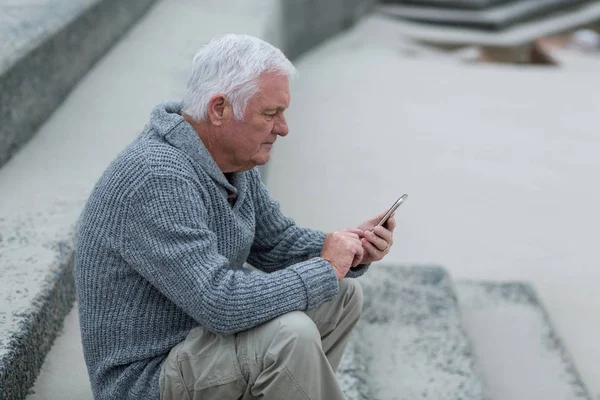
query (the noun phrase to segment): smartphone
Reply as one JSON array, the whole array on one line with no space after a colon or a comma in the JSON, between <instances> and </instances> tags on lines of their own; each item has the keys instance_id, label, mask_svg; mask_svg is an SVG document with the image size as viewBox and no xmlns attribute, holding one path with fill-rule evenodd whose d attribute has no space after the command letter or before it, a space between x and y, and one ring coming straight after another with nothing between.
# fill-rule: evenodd
<instances>
[{"instance_id":1,"label":"smartphone","mask_svg":"<svg viewBox=\"0 0 600 400\"><path fill-rule=\"evenodd\" d=\"M383 226L387 221L394 213L399 206L405 201L408 196L407 194L403 194L389 209L386 213L378 223L377 226Z\"/></svg>"}]
</instances>

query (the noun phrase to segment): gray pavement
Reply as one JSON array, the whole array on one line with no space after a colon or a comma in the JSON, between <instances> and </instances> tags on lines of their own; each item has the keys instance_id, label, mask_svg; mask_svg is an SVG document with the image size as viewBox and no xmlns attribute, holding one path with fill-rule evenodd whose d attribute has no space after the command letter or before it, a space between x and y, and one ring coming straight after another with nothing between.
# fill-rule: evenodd
<instances>
[{"instance_id":1,"label":"gray pavement","mask_svg":"<svg viewBox=\"0 0 600 400\"><path fill-rule=\"evenodd\" d=\"M35 385L27 399L32 400L93 400L91 388L86 365L84 360L79 327L77 303L65 319L65 327L62 333L55 342L41 370Z\"/></svg>"}]
</instances>

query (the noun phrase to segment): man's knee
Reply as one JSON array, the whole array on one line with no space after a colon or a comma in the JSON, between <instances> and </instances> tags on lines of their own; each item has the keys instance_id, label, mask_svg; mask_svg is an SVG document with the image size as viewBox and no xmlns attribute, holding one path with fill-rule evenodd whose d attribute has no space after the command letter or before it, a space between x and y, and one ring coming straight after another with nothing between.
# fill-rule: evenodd
<instances>
[{"instance_id":1,"label":"man's knee","mask_svg":"<svg viewBox=\"0 0 600 400\"><path fill-rule=\"evenodd\" d=\"M321 339L320 334L314 322L304 312L294 311L282 315L252 330L252 334L248 336L250 342L248 345L255 356L250 356L252 358L268 360L274 357L282 362L293 354L311 353L311 349L317 350L321 345ZM244 337L247 333L239 336Z\"/></svg>"},{"instance_id":2,"label":"man's knee","mask_svg":"<svg viewBox=\"0 0 600 400\"><path fill-rule=\"evenodd\" d=\"M349 278L340 280L340 291L339 295L344 296L343 303L345 307L349 307L356 308L359 315L362 310L364 296L362 287L360 283L357 279Z\"/></svg>"},{"instance_id":3,"label":"man's knee","mask_svg":"<svg viewBox=\"0 0 600 400\"><path fill-rule=\"evenodd\" d=\"M303 312L295 311L283 315L277 318L279 325L279 332L282 338L292 338L297 341L307 344L321 343L321 339L319 331L313 320Z\"/></svg>"}]
</instances>

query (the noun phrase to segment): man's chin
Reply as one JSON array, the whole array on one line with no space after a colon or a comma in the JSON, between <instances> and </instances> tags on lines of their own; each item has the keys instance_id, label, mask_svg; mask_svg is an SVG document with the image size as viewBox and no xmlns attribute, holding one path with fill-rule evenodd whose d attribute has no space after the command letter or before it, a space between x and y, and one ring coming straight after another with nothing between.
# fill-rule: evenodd
<instances>
[{"instance_id":1,"label":"man's chin","mask_svg":"<svg viewBox=\"0 0 600 400\"><path fill-rule=\"evenodd\" d=\"M253 161L258 166L267 164L270 160L270 152L266 152L261 154L260 155L260 156L255 157Z\"/></svg>"}]
</instances>

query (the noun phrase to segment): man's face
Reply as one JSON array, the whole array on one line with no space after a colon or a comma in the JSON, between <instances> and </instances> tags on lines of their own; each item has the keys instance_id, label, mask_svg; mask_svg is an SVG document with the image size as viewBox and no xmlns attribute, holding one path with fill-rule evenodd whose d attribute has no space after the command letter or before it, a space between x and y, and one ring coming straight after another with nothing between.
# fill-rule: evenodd
<instances>
[{"instance_id":1,"label":"man's face","mask_svg":"<svg viewBox=\"0 0 600 400\"><path fill-rule=\"evenodd\" d=\"M240 170L247 170L259 165L264 165L269 161L271 148L278 136L287 136L288 128L284 113L290 102L289 83L287 77L272 73L264 73L259 80L259 91L248 103L244 116L240 121L231 118L226 121L227 127L229 147L234 163Z\"/></svg>"}]
</instances>

